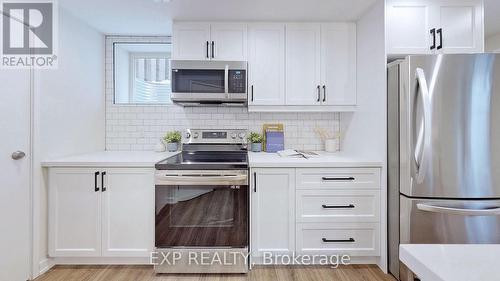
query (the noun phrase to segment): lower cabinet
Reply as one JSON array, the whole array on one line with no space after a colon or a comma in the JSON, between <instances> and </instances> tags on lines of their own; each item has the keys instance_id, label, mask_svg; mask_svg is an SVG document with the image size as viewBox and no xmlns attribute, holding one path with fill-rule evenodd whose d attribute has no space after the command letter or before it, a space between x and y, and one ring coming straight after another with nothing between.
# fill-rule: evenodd
<instances>
[{"instance_id":1,"label":"lower cabinet","mask_svg":"<svg viewBox=\"0 0 500 281\"><path fill-rule=\"evenodd\" d=\"M256 168L251 170L253 177L251 184L254 189L251 196L251 241L252 257L256 258L269 257L263 260L255 259L255 263L271 261L269 254L330 255L344 254L352 256L367 257L373 257L380 256L380 214L381 210L380 187L380 168L359 168Z\"/></svg>"},{"instance_id":2,"label":"lower cabinet","mask_svg":"<svg viewBox=\"0 0 500 281\"><path fill-rule=\"evenodd\" d=\"M252 179L251 186L253 189L251 193L251 248L253 257L262 257L265 253L282 254L293 253L295 246L295 215L294 211L295 199L295 169L267 168L265 169L252 169Z\"/></svg>"},{"instance_id":3,"label":"lower cabinet","mask_svg":"<svg viewBox=\"0 0 500 281\"><path fill-rule=\"evenodd\" d=\"M49 256L54 257L148 257L154 245L154 170L147 168L49 168L49 202Z\"/></svg>"}]
</instances>

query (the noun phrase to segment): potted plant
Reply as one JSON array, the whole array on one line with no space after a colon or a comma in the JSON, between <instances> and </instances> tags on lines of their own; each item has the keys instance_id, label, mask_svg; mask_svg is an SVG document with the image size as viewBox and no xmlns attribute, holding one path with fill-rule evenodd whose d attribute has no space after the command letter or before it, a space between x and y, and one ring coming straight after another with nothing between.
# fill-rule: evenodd
<instances>
[{"instance_id":1,"label":"potted plant","mask_svg":"<svg viewBox=\"0 0 500 281\"><path fill-rule=\"evenodd\" d=\"M164 141L167 145L167 150L171 152L174 152L178 150L178 144L181 140L182 139L181 134L179 131L169 131L163 138Z\"/></svg>"},{"instance_id":2,"label":"potted plant","mask_svg":"<svg viewBox=\"0 0 500 281\"><path fill-rule=\"evenodd\" d=\"M262 144L263 140L264 140L263 135L260 134L255 132L251 132L248 138L248 140L251 144L251 151L254 152L261 152L262 148Z\"/></svg>"}]
</instances>

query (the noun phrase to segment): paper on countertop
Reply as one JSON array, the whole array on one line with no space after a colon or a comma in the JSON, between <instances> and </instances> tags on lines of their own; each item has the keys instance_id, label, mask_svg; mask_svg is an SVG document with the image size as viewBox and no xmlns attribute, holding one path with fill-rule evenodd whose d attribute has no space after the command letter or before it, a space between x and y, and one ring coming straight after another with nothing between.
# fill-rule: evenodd
<instances>
[{"instance_id":1,"label":"paper on countertop","mask_svg":"<svg viewBox=\"0 0 500 281\"><path fill-rule=\"evenodd\" d=\"M295 150L291 149L285 149L287 150L282 150L277 152L277 154L281 157L286 157L305 158L307 159L320 156L316 153L311 151Z\"/></svg>"}]
</instances>

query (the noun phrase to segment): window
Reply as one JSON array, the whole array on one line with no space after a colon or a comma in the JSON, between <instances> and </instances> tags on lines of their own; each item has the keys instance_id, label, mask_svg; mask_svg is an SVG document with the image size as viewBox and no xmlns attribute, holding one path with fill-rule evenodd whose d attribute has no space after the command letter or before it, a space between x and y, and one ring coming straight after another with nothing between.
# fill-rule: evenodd
<instances>
[{"instance_id":1,"label":"window","mask_svg":"<svg viewBox=\"0 0 500 281\"><path fill-rule=\"evenodd\" d=\"M170 104L171 83L170 78L170 59L171 55L170 48L170 44L162 43L114 43L114 104Z\"/></svg>"}]
</instances>

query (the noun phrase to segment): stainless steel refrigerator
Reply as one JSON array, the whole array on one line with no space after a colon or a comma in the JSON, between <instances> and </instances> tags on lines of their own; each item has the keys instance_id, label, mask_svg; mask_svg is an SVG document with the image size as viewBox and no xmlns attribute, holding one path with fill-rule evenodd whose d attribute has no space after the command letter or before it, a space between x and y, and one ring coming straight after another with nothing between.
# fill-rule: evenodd
<instances>
[{"instance_id":1,"label":"stainless steel refrigerator","mask_svg":"<svg viewBox=\"0 0 500 281\"><path fill-rule=\"evenodd\" d=\"M500 54L470 54L466 55L442 55L410 56L403 60L388 64L388 138L389 230L388 234L389 256L389 271L402 281L413 280L414 276L399 262L399 244L500 244Z\"/></svg>"}]
</instances>

